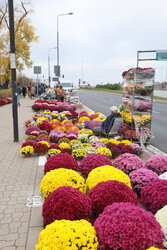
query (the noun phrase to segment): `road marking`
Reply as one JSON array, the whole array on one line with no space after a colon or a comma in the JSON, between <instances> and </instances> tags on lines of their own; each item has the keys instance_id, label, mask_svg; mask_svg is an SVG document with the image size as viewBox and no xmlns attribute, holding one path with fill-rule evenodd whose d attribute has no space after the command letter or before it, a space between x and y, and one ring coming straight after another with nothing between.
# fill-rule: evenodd
<instances>
[{"instance_id":1,"label":"road marking","mask_svg":"<svg viewBox=\"0 0 167 250\"><path fill-rule=\"evenodd\" d=\"M153 111L152 112L152 113L159 114L161 112Z\"/></svg>"}]
</instances>

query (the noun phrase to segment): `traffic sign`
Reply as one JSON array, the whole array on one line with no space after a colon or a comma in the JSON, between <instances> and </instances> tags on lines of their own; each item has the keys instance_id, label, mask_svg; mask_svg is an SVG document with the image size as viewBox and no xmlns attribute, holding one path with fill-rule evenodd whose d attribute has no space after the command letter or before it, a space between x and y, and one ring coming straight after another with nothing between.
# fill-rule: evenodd
<instances>
[{"instance_id":1,"label":"traffic sign","mask_svg":"<svg viewBox=\"0 0 167 250\"><path fill-rule=\"evenodd\" d=\"M166 61L167 59L167 50L162 51L164 50L160 50L156 52L156 60L159 61Z\"/></svg>"},{"instance_id":2,"label":"traffic sign","mask_svg":"<svg viewBox=\"0 0 167 250\"><path fill-rule=\"evenodd\" d=\"M55 75L56 76L60 77L60 66L59 65L55 65L54 67L54 71Z\"/></svg>"},{"instance_id":3,"label":"traffic sign","mask_svg":"<svg viewBox=\"0 0 167 250\"><path fill-rule=\"evenodd\" d=\"M41 66L34 66L34 74L41 74Z\"/></svg>"}]
</instances>

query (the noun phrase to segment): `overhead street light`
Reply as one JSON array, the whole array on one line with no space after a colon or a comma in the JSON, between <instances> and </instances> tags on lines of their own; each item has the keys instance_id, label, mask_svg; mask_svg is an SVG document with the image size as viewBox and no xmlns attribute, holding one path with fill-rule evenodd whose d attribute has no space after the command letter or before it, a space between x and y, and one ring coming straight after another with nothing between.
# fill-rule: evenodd
<instances>
[{"instance_id":1,"label":"overhead street light","mask_svg":"<svg viewBox=\"0 0 167 250\"><path fill-rule=\"evenodd\" d=\"M52 47L54 48L49 48L48 51L48 76L49 88L50 86L51 79L50 74L50 55L49 51L55 49L57 49L57 47Z\"/></svg>"},{"instance_id":2,"label":"overhead street light","mask_svg":"<svg viewBox=\"0 0 167 250\"><path fill-rule=\"evenodd\" d=\"M71 11L70 13L66 13L57 15L57 67L59 68L60 67L59 60L59 23L58 23L60 15L61 16L69 15L73 15L73 14ZM58 84L59 82L60 73L59 74L57 77L58 77ZM60 72L60 70L58 71Z\"/></svg>"}]
</instances>

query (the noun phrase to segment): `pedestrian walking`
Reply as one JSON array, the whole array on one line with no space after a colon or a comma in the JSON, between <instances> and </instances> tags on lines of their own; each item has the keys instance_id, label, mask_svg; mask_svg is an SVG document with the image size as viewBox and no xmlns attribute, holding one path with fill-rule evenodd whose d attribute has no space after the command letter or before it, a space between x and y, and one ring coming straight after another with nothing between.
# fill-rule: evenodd
<instances>
[{"instance_id":1,"label":"pedestrian walking","mask_svg":"<svg viewBox=\"0 0 167 250\"><path fill-rule=\"evenodd\" d=\"M65 91L62 87L61 85L60 87L60 99L63 103L64 101L65 95Z\"/></svg>"},{"instance_id":2,"label":"pedestrian walking","mask_svg":"<svg viewBox=\"0 0 167 250\"><path fill-rule=\"evenodd\" d=\"M17 95L17 106L20 106L20 102L21 94L22 90L21 89L20 83L17 83L16 91Z\"/></svg>"},{"instance_id":3,"label":"pedestrian walking","mask_svg":"<svg viewBox=\"0 0 167 250\"><path fill-rule=\"evenodd\" d=\"M36 91L34 86L32 86L30 91L31 95L31 100L34 96L35 98L35 93Z\"/></svg>"},{"instance_id":4,"label":"pedestrian walking","mask_svg":"<svg viewBox=\"0 0 167 250\"><path fill-rule=\"evenodd\" d=\"M26 87L24 85L22 88L22 93L24 98L25 98L27 91Z\"/></svg>"},{"instance_id":5,"label":"pedestrian walking","mask_svg":"<svg viewBox=\"0 0 167 250\"><path fill-rule=\"evenodd\" d=\"M60 86L58 85L56 90L57 94L57 100L60 100Z\"/></svg>"}]
</instances>

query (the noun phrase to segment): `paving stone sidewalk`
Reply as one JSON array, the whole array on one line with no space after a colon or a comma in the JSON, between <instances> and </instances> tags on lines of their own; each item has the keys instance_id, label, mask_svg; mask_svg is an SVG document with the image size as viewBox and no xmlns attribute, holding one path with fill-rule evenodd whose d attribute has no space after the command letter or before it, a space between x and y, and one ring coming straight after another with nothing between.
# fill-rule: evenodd
<instances>
[{"instance_id":1,"label":"paving stone sidewalk","mask_svg":"<svg viewBox=\"0 0 167 250\"><path fill-rule=\"evenodd\" d=\"M34 157L26 158L22 157L19 153L21 145L25 138L25 131L24 122L29 119L32 119L33 112L31 106L34 101L27 98L21 100L21 105L18 109L19 127L19 142L13 142L13 129L12 108L12 104L5 105L0 107L0 249L9 250L21 250L28 249L33 250L32 245L28 247L29 237L32 233L30 230L31 222L33 214L32 213L32 209L26 206L27 201L27 197L34 195L36 191L35 187L37 179L38 169L37 165L38 157ZM32 232L33 230L33 224L32 226ZM41 213L39 216L41 217Z\"/></svg>"}]
</instances>

